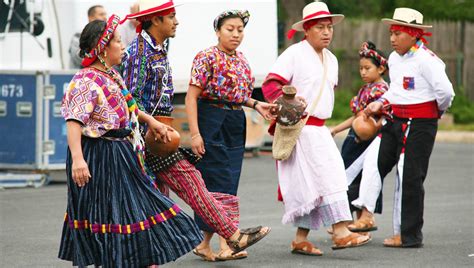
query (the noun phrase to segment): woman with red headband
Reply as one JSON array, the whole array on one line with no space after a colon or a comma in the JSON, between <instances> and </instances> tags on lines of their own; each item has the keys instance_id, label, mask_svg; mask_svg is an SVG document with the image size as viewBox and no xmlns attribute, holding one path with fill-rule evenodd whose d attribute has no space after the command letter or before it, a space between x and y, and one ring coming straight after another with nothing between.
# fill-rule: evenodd
<instances>
[{"instance_id":1,"label":"woman with red headband","mask_svg":"<svg viewBox=\"0 0 474 268\"><path fill-rule=\"evenodd\" d=\"M74 266L84 267L90 265L106 267L142 267L163 264L175 260L193 249L203 238L193 220L168 198L162 195L153 185L153 179L145 172L143 157L143 141L139 132L139 123L146 123L153 132L157 140L168 141L167 127L148 115L138 110L135 102L120 76L112 67L120 63L124 50L117 28L120 19L113 14L107 22L96 20L87 24L81 34L80 45L84 68L75 74L64 96L61 111L67 123L68 148L66 166L68 190L68 202L58 258L71 261Z\"/></svg>"},{"instance_id":2,"label":"woman with red headband","mask_svg":"<svg viewBox=\"0 0 474 268\"><path fill-rule=\"evenodd\" d=\"M432 35L424 30L433 26L423 24L423 15L416 10L408 8L396 8L392 19L381 19L384 23L390 25L390 40L394 50L389 57L388 61L390 72L390 86L388 91L378 100L368 105L365 111L367 115L378 113L384 105L391 105L393 116L393 122L388 122L382 129L382 136L378 158L378 173L373 175L382 179L396 166L397 176L393 218L394 233L392 237L385 240L383 245L391 247L421 247L423 239L422 233L424 202L424 190L423 183L426 177L430 157L433 147L437 130L438 118L449 108L454 97L454 91L445 71L445 63L426 47L426 40L423 36Z\"/></svg>"},{"instance_id":3,"label":"woman with red headband","mask_svg":"<svg viewBox=\"0 0 474 268\"><path fill-rule=\"evenodd\" d=\"M273 101L282 94L282 85L293 85L297 90L297 96L304 98L310 107L314 107L306 124L303 128L294 148L288 159L277 162L278 177L285 210L282 222L286 224L291 222L297 229L296 236L291 246L293 253L317 256L322 255L321 251L308 241L309 230L316 230L323 226L332 226L334 233L332 237L333 243L333 249L339 249L358 246L365 244L370 240L368 236L350 232L346 226L346 222L352 220L348 202L346 177L343 161L329 130L324 124L326 119L331 117L334 104L334 90L338 80L338 65L337 58L327 49L333 36L333 26L343 20L344 16L330 13L325 2L314 2L307 5L303 10L303 20L293 25L290 37L296 31L305 31L305 40L292 45L281 54L272 68L264 83L262 90L267 100Z\"/></svg>"}]
</instances>

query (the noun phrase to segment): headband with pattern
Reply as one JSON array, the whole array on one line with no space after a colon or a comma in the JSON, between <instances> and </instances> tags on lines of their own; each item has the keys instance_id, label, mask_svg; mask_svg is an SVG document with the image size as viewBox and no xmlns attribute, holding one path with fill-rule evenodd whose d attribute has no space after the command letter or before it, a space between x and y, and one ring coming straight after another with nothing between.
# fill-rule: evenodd
<instances>
[{"instance_id":1,"label":"headband with pattern","mask_svg":"<svg viewBox=\"0 0 474 268\"><path fill-rule=\"evenodd\" d=\"M248 11L249 10L227 10L218 15L215 19L213 24L215 32L216 31L218 31L218 25L221 20L227 17L232 15L236 15L240 17L242 19L244 26L245 27L249 20L250 14Z\"/></svg>"},{"instance_id":2,"label":"headband with pattern","mask_svg":"<svg viewBox=\"0 0 474 268\"><path fill-rule=\"evenodd\" d=\"M369 44L366 42L364 42L361 47L359 51L359 56L363 57L372 58L376 60L381 65L385 67L387 67L387 59L378 53L375 49L371 49L369 48Z\"/></svg>"},{"instance_id":3,"label":"headband with pattern","mask_svg":"<svg viewBox=\"0 0 474 268\"><path fill-rule=\"evenodd\" d=\"M103 51L108 43L109 43L116 29L120 22L120 18L116 15L114 14L112 15L111 15L107 22L107 24L103 33L97 44L92 50L85 54L82 64L83 67L87 67L91 65Z\"/></svg>"}]
</instances>

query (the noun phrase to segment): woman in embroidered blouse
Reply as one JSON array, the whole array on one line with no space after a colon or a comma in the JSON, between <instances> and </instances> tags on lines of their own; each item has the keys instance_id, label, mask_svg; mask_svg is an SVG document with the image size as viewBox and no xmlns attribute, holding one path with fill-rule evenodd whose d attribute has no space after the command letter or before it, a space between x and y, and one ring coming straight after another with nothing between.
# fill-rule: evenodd
<instances>
[{"instance_id":1,"label":"woman in embroidered blouse","mask_svg":"<svg viewBox=\"0 0 474 268\"><path fill-rule=\"evenodd\" d=\"M168 141L166 126L138 110L134 101L117 72L110 67L120 63L124 49L120 39L119 33L115 31L120 19L114 15L106 22L96 20L86 25L80 37L81 52L84 57L83 64L85 68L77 72L64 95L61 112L66 121L69 145L66 166L68 181L68 202L58 258L71 261L74 266L82 266L92 265L106 267L142 267L162 264L172 261L185 254L201 242L202 236L191 218L187 215L172 201L160 193L152 184L152 180L144 171L142 158L143 144L138 128L138 118L154 130L156 139Z\"/></svg>"},{"instance_id":2,"label":"woman in embroidered blouse","mask_svg":"<svg viewBox=\"0 0 474 268\"><path fill-rule=\"evenodd\" d=\"M211 192L236 195L241 171L245 146L246 124L245 116L242 106L251 107L259 112L266 119L272 119L270 110L274 105L258 101L251 98L254 80L249 64L242 52L236 50L244 38L244 30L250 15L247 11L232 10L221 13L214 21L214 29L218 38L218 45L199 51L193 62L189 87L185 100L192 140L192 151L203 159L195 167L201 172L207 188ZM195 250L202 255L209 256L213 254L209 244L214 231L205 224L199 217L195 217L197 224L204 232L205 239ZM246 252L234 255L223 239L220 239L220 246L221 250L216 259L228 259L243 258L247 256Z\"/></svg>"},{"instance_id":3,"label":"woman in embroidered blouse","mask_svg":"<svg viewBox=\"0 0 474 268\"><path fill-rule=\"evenodd\" d=\"M355 206L351 204L351 212L356 211L358 216L358 220L348 226L349 230L356 232L365 232L377 230L373 213L382 213L382 197L379 191L375 191L372 183L369 189L365 186L371 183L365 178L362 178L366 172L377 169L378 148L380 143L380 138L374 137L368 140L364 141L359 140L354 130L351 126L354 119L362 113L368 104L379 99L388 89L388 84L384 81L383 76L388 70L387 60L385 56L373 43L368 41L363 43L359 51L360 61L360 65L359 69L362 80L366 83L350 101L350 107L354 115L330 130L333 136L346 129L350 128L349 132L342 146L341 153L346 170L348 188L348 198L350 203L357 199L362 199L356 201ZM359 203L364 200L363 196L359 196L360 188L363 193L368 192L371 194L378 196L377 205L369 209L362 207Z\"/></svg>"}]
</instances>

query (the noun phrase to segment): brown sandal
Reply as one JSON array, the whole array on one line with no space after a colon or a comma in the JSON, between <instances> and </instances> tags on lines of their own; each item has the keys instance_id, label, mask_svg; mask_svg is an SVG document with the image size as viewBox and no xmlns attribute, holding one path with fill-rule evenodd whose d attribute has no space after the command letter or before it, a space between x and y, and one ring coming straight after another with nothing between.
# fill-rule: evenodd
<instances>
[{"instance_id":1,"label":"brown sandal","mask_svg":"<svg viewBox=\"0 0 474 268\"><path fill-rule=\"evenodd\" d=\"M351 234L345 237L341 238L336 238L333 235L332 239L334 243L332 247L333 250L343 249L353 247L357 247L368 243L371 239L370 237L355 233L351 233ZM364 241L359 241L359 237L360 239L361 237L365 237Z\"/></svg>"},{"instance_id":2,"label":"brown sandal","mask_svg":"<svg viewBox=\"0 0 474 268\"><path fill-rule=\"evenodd\" d=\"M324 254L323 253L319 248L315 247L312 243L308 241L304 241L299 243L297 243L294 241L292 241L291 249L291 253L296 254L308 255L315 256L321 256ZM312 250L316 250L317 251L316 253Z\"/></svg>"},{"instance_id":3,"label":"brown sandal","mask_svg":"<svg viewBox=\"0 0 474 268\"><path fill-rule=\"evenodd\" d=\"M233 253L231 250L231 254L227 255L225 252L227 250L221 250L218 254L217 253L216 260L223 261L234 260L243 259L248 257L248 253L246 251L242 251L236 254L232 254Z\"/></svg>"},{"instance_id":4,"label":"brown sandal","mask_svg":"<svg viewBox=\"0 0 474 268\"><path fill-rule=\"evenodd\" d=\"M355 232L365 232L374 231L378 229L379 228L375 225L375 221L373 219L367 218L357 219L353 224L349 224L347 227L350 231Z\"/></svg>"},{"instance_id":5,"label":"brown sandal","mask_svg":"<svg viewBox=\"0 0 474 268\"><path fill-rule=\"evenodd\" d=\"M391 237L384 240L383 245L386 247L402 247L401 235L395 235Z\"/></svg>"},{"instance_id":6,"label":"brown sandal","mask_svg":"<svg viewBox=\"0 0 474 268\"><path fill-rule=\"evenodd\" d=\"M266 227L269 229L264 233L260 233L260 232L263 227L261 226L257 226L259 227L245 229L240 231L240 235L238 239L236 240L227 240L227 244L233 251L232 255L234 255L240 252L253 245L262 239L270 233L271 229L270 227ZM244 246L240 246L239 243L245 235L248 235L247 242Z\"/></svg>"},{"instance_id":7,"label":"brown sandal","mask_svg":"<svg viewBox=\"0 0 474 268\"><path fill-rule=\"evenodd\" d=\"M192 252L197 256L201 257L204 261L212 262L219 261L221 261L216 258L216 256L212 251L208 254L201 253L196 247Z\"/></svg>"}]
</instances>

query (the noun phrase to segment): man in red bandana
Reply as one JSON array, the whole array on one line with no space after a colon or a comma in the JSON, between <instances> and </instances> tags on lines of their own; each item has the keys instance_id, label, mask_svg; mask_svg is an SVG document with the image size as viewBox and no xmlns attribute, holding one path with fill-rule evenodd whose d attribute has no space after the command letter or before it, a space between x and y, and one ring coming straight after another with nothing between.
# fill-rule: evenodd
<instances>
[{"instance_id":1,"label":"man in red bandana","mask_svg":"<svg viewBox=\"0 0 474 268\"><path fill-rule=\"evenodd\" d=\"M382 130L382 138L379 152L378 163L379 174L373 174L383 179L395 165L397 169L397 177L393 217L394 235L384 241L384 245L390 247L421 247L423 239L422 233L424 202L424 189L423 185L427 172L429 161L437 131L438 118L449 108L454 97L453 87L445 72L445 63L426 47L427 40L423 37L432 35L423 30L433 27L423 24L423 15L414 9L404 8L396 8L392 19L381 19L384 23L390 25L390 40L394 50L391 54L388 61L390 72L390 88L379 100L368 105L365 111L368 115L380 112L383 106L391 105L394 120L386 124Z\"/></svg>"}]
</instances>

